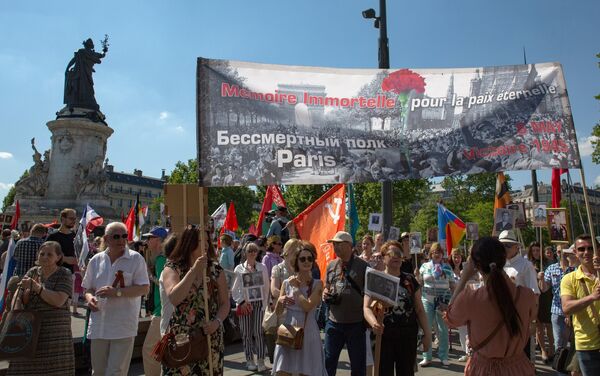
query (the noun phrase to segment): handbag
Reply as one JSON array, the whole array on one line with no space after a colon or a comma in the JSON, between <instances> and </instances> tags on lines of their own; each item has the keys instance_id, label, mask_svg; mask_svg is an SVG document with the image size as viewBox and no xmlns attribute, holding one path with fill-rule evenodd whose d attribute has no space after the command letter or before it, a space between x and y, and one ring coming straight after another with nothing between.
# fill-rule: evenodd
<instances>
[{"instance_id":1,"label":"handbag","mask_svg":"<svg viewBox=\"0 0 600 376\"><path fill-rule=\"evenodd\" d=\"M19 286L16 293L18 295L13 299L10 311L6 313L4 323L0 331L0 360L17 359L30 359L35 357L41 325L41 313L34 310L22 309L15 309L15 303L22 298L22 294L23 288Z\"/></svg>"},{"instance_id":2,"label":"handbag","mask_svg":"<svg viewBox=\"0 0 600 376\"><path fill-rule=\"evenodd\" d=\"M552 369L560 373L571 373L567 369L572 359L576 352L567 347L561 347L557 349L552 365Z\"/></svg>"},{"instance_id":3,"label":"handbag","mask_svg":"<svg viewBox=\"0 0 600 376\"><path fill-rule=\"evenodd\" d=\"M166 344L161 361L167 368L176 368L200 361L208 358L208 343L207 336L203 333L202 329L197 329L187 333L173 334L171 331L164 336L167 337Z\"/></svg>"},{"instance_id":4,"label":"handbag","mask_svg":"<svg viewBox=\"0 0 600 376\"><path fill-rule=\"evenodd\" d=\"M308 315L308 312L305 312L304 325L300 327L289 324L281 324L277 329L277 333L276 344L296 350L301 350L303 346L304 334L304 327L305 327ZM313 280L311 279L309 287L307 294L307 297L310 297L312 290Z\"/></svg>"},{"instance_id":5,"label":"handbag","mask_svg":"<svg viewBox=\"0 0 600 376\"><path fill-rule=\"evenodd\" d=\"M267 307L266 312L265 310L262 326L263 329L266 334L274 334L277 332L279 321L279 317L275 312L274 308Z\"/></svg>"}]
</instances>

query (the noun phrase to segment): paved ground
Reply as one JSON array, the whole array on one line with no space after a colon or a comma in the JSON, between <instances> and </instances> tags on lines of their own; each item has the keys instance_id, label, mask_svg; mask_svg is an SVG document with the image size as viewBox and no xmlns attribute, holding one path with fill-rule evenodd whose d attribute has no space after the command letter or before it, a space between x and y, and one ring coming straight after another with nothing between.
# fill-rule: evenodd
<instances>
[{"instance_id":1,"label":"paved ground","mask_svg":"<svg viewBox=\"0 0 600 376\"><path fill-rule=\"evenodd\" d=\"M418 375L426 376L442 376L459 375L463 374L464 364L457 361L461 354L456 350L459 348L458 339L458 335L454 332L451 339L453 349L450 352L450 357L451 365L447 367L442 366L441 363L434 361L432 366L425 368L419 368ZM224 374L228 376L254 375L258 374L246 370L245 365L245 358L241 341L227 346L225 350L225 370ZM342 376L350 375L349 359L346 350L343 350L340 359L337 375ZM84 326L84 315L77 317L73 317L72 324L73 337L78 338L83 336ZM141 360L134 360L130 366L129 376L139 376L144 375L143 366ZM539 357L536 365L537 375L555 375L550 367L541 364ZM0 370L4 369L8 366L7 362L0 362ZM78 373L78 375L85 375L85 373ZM80 312L85 312L81 308ZM434 360L436 355L434 350ZM421 358L419 355L419 362Z\"/></svg>"}]
</instances>

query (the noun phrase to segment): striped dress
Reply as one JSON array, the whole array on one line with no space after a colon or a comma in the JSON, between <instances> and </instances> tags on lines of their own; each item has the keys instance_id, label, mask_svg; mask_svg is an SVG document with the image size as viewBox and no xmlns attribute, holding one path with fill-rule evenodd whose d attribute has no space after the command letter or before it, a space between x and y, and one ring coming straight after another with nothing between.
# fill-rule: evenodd
<instances>
[{"instance_id":1,"label":"striped dress","mask_svg":"<svg viewBox=\"0 0 600 376\"><path fill-rule=\"evenodd\" d=\"M38 296L33 296L29 301L25 309L30 309L42 312L42 320L35 358L23 360L11 360L8 370L7 375L55 375L59 376L75 374L75 363L71 324L71 317L68 304L68 299L62 307L58 308L51 306ZM42 283L44 289L66 293L70 298L72 293L72 279L71 272L64 267L60 267ZM38 278L41 274L38 267L33 267L25 275L31 278Z\"/></svg>"}]
</instances>

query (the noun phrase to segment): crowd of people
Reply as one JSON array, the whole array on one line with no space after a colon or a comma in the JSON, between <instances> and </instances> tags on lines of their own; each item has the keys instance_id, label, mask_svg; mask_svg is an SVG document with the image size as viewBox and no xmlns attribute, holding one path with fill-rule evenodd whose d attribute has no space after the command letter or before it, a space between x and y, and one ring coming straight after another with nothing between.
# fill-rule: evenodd
<instances>
[{"instance_id":1,"label":"crowd of people","mask_svg":"<svg viewBox=\"0 0 600 376\"><path fill-rule=\"evenodd\" d=\"M129 234L125 224L113 221L106 226L103 236L91 240L91 254L82 270L73 244L77 215L73 209L62 210L58 229L37 224L16 243L14 255L15 268L8 284L9 295L4 310L20 307L41 312L42 322L36 354L25 360L10 360L8 375L66 375L76 373L71 328L71 307L78 308L78 290L90 312L87 329L93 375L128 375L142 306L151 317L142 350L145 375L208 375L211 366L214 374L224 374L225 322L238 323L248 371L280 375L335 376L343 347L348 351L352 375L372 375L378 365L378 375L413 375L416 369L434 365L433 348L442 368L450 366L449 339L451 329L458 330L461 346L459 362L465 362L465 375L534 375L535 343L539 346L542 361L549 363L564 352L574 354L570 363L558 371L587 376L600 374L600 284L595 274L600 268L600 259L594 257L592 237L581 234L570 247L542 248L534 241L525 250L512 229L503 231L496 237L483 237L473 243L468 255L456 248L447 252L440 243L427 243L419 256L410 253L408 232L401 233L400 239L384 239L383 234L367 235L355 241L349 233L341 231L329 240L337 257L328 264L321 281L315 244L296 238L286 225L287 209L281 206L266 236L245 235L239 240L225 233L214 243L211 234L191 225L179 233L155 226L137 242L128 242ZM398 285L391 302L382 300L367 287L366 272L373 269ZM4 230L1 250L14 234ZM422 360L417 363L417 352L422 351ZM194 355L201 346L205 355Z\"/></svg>"}]
</instances>

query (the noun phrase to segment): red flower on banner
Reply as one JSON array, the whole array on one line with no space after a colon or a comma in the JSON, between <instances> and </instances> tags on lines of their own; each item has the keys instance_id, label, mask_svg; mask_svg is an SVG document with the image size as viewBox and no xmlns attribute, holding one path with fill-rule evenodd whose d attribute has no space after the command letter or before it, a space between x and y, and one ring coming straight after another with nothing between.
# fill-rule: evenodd
<instances>
[{"instance_id":1,"label":"red flower on banner","mask_svg":"<svg viewBox=\"0 0 600 376\"><path fill-rule=\"evenodd\" d=\"M414 89L417 93L424 93L426 84L424 78L420 75L408 69L400 69L388 75L383 81L381 86L383 91L389 91L400 94L409 92Z\"/></svg>"}]
</instances>

